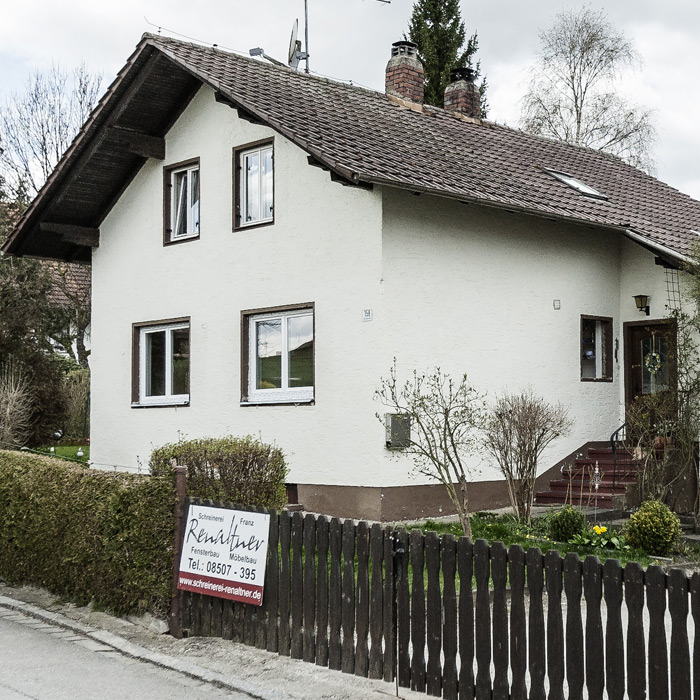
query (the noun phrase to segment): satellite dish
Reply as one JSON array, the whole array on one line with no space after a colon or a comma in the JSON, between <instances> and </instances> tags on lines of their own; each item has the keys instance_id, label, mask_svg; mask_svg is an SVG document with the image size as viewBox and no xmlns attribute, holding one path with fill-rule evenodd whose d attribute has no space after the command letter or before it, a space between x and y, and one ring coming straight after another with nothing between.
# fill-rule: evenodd
<instances>
[{"instance_id":1,"label":"satellite dish","mask_svg":"<svg viewBox=\"0 0 700 700\"><path fill-rule=\"evenodd\" d=\"M288 56L288 65L296 70L299 64L300 56L301 42L297 40L298 28L298 19L296 19L293 24L291 33Z\"/></svg>"}]
</instances>

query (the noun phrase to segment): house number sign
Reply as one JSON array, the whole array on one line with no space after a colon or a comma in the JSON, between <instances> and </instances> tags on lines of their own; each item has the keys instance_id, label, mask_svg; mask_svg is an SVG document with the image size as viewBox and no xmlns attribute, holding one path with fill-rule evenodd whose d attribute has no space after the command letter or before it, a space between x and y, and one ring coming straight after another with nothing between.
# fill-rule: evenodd
<instances>
[{"instance_id":1,"label":"house number sign","mask_svg":"<svg viewBox=\"0 0 700 700\"><path fill-rule=\"evenodd\" d=\"M270 515L196 505L189 505L179 569L178 588L189 591L256 605L262 605L263 590L268 546Z\"/></svg>"}]
</instances>

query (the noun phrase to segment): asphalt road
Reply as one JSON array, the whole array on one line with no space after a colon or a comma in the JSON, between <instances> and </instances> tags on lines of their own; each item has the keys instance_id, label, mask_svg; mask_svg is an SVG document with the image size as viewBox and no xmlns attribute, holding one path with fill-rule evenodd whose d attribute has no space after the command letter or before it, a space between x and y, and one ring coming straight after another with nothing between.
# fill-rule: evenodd
<instances>
[{"instance_id":1,"label":"asphalt road","mask_svg":"<svg viewBox=\"0 0 700 700\"><path fill-rule=\"evenodd\" d=\"M153 700L250 700L251 695L222 689L173 671L127 657L110 647L64 629L9 610L0 609L0 700L138 700L144 697Z\"/></svg>"}]
</instances>

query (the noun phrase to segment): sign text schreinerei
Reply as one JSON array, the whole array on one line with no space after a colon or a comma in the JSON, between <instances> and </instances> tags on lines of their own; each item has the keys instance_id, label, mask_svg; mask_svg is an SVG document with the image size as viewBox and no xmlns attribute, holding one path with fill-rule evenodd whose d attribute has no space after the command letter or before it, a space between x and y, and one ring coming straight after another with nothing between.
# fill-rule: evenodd
<instances>
[{"instance_id":1,"label":"sign text schreinerei","mask_svg":"<svg viewBox=\"0 0 700 700\"><path fill-rule=\"evenodd\" d=\"M268 545L270 515L196 505L190 505L184 535L177 588L255 605L262 605L262 601Z\"/></svg>"}]
</instances>

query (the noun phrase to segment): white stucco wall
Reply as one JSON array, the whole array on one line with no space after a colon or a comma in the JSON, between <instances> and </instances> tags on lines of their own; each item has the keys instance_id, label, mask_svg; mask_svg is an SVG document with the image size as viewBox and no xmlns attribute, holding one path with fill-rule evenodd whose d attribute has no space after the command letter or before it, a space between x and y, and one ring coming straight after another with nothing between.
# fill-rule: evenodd
<instances>
[{"instance_id":1,"label":"white stucco wall","mask_svg":"<svg viewBox=\"0 0 700 700\"><path fill-rule=\"evenodd\" d=\"M376 373L367 366L377 354L379 326L362 321L362 309L375 307L380 292L381 240L381 194L333 183L327 172L309 165L305 153L268 128L237 119L236 111L215 102L213 91L203 88L166 136L166 161L148 161L101 226L101 243L93 257L93 346L92 457L96 465L146 466L152 447L184 437L252 434L282 447L289 458L291 482L364 484L372 479L378 447L368 439L358 439L377 429L371 392L367 392L368 378ZM306 302L315 302L316 346L316 405L240 407L241 310ZM188 407L131 408L132 323L191 316L191 403ZM232 148L274 135L275 171L275 224L232 232ZM163 166L199 156L201 181L201 237L197 240L163 247Z\"/></svg>"},{"instance_id":2,"label":"white stucco wall","mask_svg":"<svg viewBox=\"0 0 700 700\"><path fill-rule=\"evenodd\" d=\"M495 396L498 391L531 385L540 394L571 407L575 430L545 455L543 469L588 440L604 440L621 422L623 395L621 322L640 319L630 295L642 292L652 294L652 315L664 315L661 295L663 272L651 254L613 234L377 187L370 191L333 184L327 172L308 164L306 153L270 129L238 119L236 111L215 102L212 89L202 88L166 137L166 160L146 163L101 226L100 247L93 253L92 398L92 459L97 466L145 469L153 447L182 438L250 434L283 447L290 467L289 481L301 483L388 486L419 483L406 460L394 460L384 448L384 431L374 414L383 410L372 398L381 376L387 374L394 356L403 375L438 365L454 375L467 371L475 386ZM306 302L315 302L315 405L241 407L241 310ZM189 407L131 408L132 323L190 316L191 366ZM232 231L232 148L274 135L275 163L275 225ZM201 160L201 238L163 247L163 167L196 157ZM580 382L580 314L612 317L620 349L612 383ZM485 462L477 479L499 478ZM364 309L372 309L373 320L363 321Z\"/></svg>"},{"instance_id":3,"label":"white stucco wall","mask_svg":"<svg viewBox=\"0 0 700 700\"><path fill-rule=\"evenodd\" d=\"M635 308L633 293L652 294L652 318L666 315L663 269L654 264L654 255L614 233L394 191L385 196L383 267L384 308L390 311L383 325L383 351L385 370L396 356L401 376L408 377L413 368L423 371L437 366L456 377L467 371L471 384L494 400L499 391L515 392L530 385L536 393L568 407L575 424L569 436L553 444L541 461L543 471L588 441L606 440L624 419L623 322L645 318ZM580 376L580 315L611 317L618 348L612 382L582 382ZM475 480L499 479L499 474L486 458L475 457L472 461ZM385 454L388 472L395 459ZM554 300L559 300L560 308L554 309Z\"/></svg>"}]
</instances>

